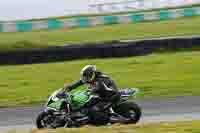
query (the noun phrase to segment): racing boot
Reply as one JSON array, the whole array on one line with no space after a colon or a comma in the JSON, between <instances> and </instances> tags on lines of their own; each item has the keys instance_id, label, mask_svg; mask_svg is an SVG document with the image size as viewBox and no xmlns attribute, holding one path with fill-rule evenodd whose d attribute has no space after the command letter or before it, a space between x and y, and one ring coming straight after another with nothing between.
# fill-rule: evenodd
<instances>
[{"instance_id":1,"label":"racing boot","mask_svg":"<svg viewBox=\"0 0 200 133\"><path fill-rule=\"evenodd\" d=\"M119 114L115 113L111 113L110 117L110 121L109 119L110 123L127 123L131 120L127 118L126 118Z\"/></svg>"}]
</instances>

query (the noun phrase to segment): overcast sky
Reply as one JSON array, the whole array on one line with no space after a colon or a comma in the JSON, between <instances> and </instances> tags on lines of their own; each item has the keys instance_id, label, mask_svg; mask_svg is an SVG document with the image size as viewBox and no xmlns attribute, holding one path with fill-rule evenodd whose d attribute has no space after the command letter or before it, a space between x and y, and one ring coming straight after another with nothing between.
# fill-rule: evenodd
<instances>
[{"instance_id":1,"label":"overcast sky","mask_svg":"<svg viewBox=\"0 0 200 133\"><path fill-rule=\"evenodd\" d=\"M9 20L24 19L39 18L51 16L59 16L66 15L66 14L79 12L79 10L77 7L87 8L86 7L86 2L83 2L86 0L0 0L0 21L3 20ZM71 10L75 10L75 12L73 11Z\"/></svg>"}]
</instances>

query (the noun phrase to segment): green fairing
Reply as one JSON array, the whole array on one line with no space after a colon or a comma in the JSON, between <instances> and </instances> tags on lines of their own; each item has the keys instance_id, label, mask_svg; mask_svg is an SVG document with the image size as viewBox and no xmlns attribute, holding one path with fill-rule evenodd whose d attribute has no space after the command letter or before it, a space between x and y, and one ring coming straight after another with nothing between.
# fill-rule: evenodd
<instances>
[{"instance_id":1,"label":"green fairing","mask_svg":"<svg viewBox=\"0 0 200 133\"><path fill-rule=\"evenodd\" d=\"M90 99L91 94L89 90L88 90L86 85L83 85L75 89L70 92L69 93L70 97L67 98L69 99L61 99L57 101L53 101L55 102L49 104L48 107L60 110L63 102L66 101L68 101L71 105L73 109L78 109L84 106Z\"/></svg>"},{"instance_id":2,"label":"green fairing","mask_svg":"<svg viewBox=\"0 0 200 133\"><path fill-rule=\"evenodd\" d=\"M89 96L88 97L87 92L78 92L77 94L73 96L72 101L72 106L76 108L79 108L86 104L88 102Z\"/></svg>"},{"instance_id":3,"label":"green fairing","mask_svg":"<svg viewBox=\"0 0 200 133\"><path fill-rule=\"evenodd\" d=\"M61 99L48 105L48 107L60 110L61 108L62 103L66 100L63 99Z\"/></svg>"},{"instance_id":4,"label":"green fairing","mask_svg":"<svg viewBox=\"0 0 200 133\"><path fill-rule=\"evenodd\" d=\"M72 95L71 99L71 103L72 107L76 108L76 109L81 107L83 106L89 101L90 97L90 92L85 85L84 85L80 87L71 92L71 97Z\"/></svg>"}]
</instances>

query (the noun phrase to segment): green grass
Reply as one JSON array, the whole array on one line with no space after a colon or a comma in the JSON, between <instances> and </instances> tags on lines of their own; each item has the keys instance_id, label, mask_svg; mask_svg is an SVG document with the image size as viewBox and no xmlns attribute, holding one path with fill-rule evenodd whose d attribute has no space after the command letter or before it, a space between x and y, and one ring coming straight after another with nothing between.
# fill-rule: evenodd
<instances>
[{"instance_id":1,"label":"green grass","mask_svg":"<svg viewBox=\"0 0 200 133\"><path fill-rule=\"evenodd\" d=\"M59 63L40 64L28 65L6 66L0 66L0 73L1 77L0 88L0 106L3 107L24 105L31 104L37 104L45 101L48 95L58 88L63 87L64 83L68 84L75 80L79 79L79 73L82 67L87 64L96 64L98 68L109 75L113 77L116 81L119 87L136 87L141 88L141 93L138 98L154 98L182 96L196 96L200 95L200 83L199 85L200 78L200 62L199 58L200 56L200 52L185 51L185 52L168 53L158 54L154 54L146 56L123 58L103 59L81 60L71 61Z\"/></svg>"},{"instance_id":2,"label":"green grass","mask_svg":"<svg viewBox=\"0 0 200 133\"><path fill-rule=\"evenodd\" d=\"M112 40L141 39L148 38L165 37L172 36L195 35L200 35L200 16L196 17L191 17L174 20L155 22L136 23L132 24L119 24L113 25L101 26L86 28L65 29L57 30L45 30L29 32L7 33L0 33L0 51L13 50L25 48L45 47L52 46L60 46L66 44L93 42L106 41Z\"/></svg>"},{"instance_id":3,"label":"green grass","mask_svg":"<svg viewBox=\"0 0 200 133\"><path fill-rule=\"evenodd\" d=\"M119 125L107 126L97 127L87 126L80 128L74 129L76 128L66 129L62 128L54 130L38 130L34 129L29 133L199 133L200 131L199 125L200 121L189 121L185 122L178 122L166 123L168 122L163 123L149 124L129 125ZM18 132L12 131L8 132L11 133L18 133ZM20 133L24 133L22 132L20 132Z\"/></svg>"}]
</instances>

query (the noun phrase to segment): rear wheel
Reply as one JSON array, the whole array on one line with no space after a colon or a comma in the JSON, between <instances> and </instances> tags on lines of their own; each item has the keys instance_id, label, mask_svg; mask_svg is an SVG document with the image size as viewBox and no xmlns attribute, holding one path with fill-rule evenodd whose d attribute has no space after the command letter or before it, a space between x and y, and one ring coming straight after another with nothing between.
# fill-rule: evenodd
<instances>
[{"instance_id":1,"label":"rear wheel","mask_svg":"<svg viewBox=\"0 0 200 133\"><path fill-rule=\"evenodd\" d=\"M141 109L136 103L129 101L131 102L125 102L121 103L117 106L114 108L113 108L115 112L121 115L126 118L130 119L131 120L127 122L127 124L132 123L132 124L136 124L140 119L142 114Z\"/></svg>"}]
</instances>

